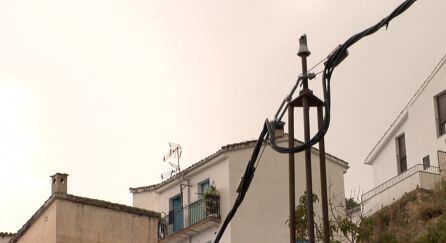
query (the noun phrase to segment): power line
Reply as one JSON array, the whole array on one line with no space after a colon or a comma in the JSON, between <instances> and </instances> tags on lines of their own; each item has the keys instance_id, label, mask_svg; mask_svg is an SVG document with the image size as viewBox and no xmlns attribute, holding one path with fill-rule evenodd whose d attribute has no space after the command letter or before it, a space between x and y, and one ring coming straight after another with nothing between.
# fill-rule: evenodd
<instances>
[{"instance_id":1,"label":"power line","mask_svg":"<svg viewBox=\"0 0 446 243\"><path fill-rule=\"evenodd\" d=\"M254 168L257 169L258 165L259 164L262 157L264 151L267 145L267 143L266 141L261 152L258 159L256 164L255 164Z\"/></svg>"},{"instance_id":2,"label":"power line","mask_svg":"<svg viewBox=\"0 0 446 243\"><path fill-rule=\"evenodd\" d=\"M311 72L314 68L318 66L323 62L328 59L327 58L326 56L325 58L324 58L315 65L308 70L308 72Z\"/></svg>"},{"instance_id":3,"label":"power line","mask_svg":"<svg viewBox=\"0 0 446 243\"><path fill-rule=\"evenodd\" d=\"M318 142L326 133L329 127L330 119L331 94L330 85L331 77L334 70L348 55L348 48L363 38L374 33L384 26L388 27L390 21L408 9L416 0L406 0L400 5L388 16L376 24L365 30L354 35L342 44L337 47L326 59L325 66L323 70L322 83L325 107L325 114L322 127L309 141L296 147L290 148L281 147L276 144L274 133L275 128L281 120L284 112L281 112L282 108L286 108L285 104L290 102L292 96L296 89L299 82L303 77L299 77L288 96L284 100L280 106L272 122L267 119L264 124L256 144L241 181L240 191L235 201L233 206L226 217L215 239L215 243L219 243L222 236L226 229L245 197L255 172L255 164L263 141L269 137L269 141L272 148L276 151L282 153L297 153L309 148ZM316 66L323 62L320 61Z\"/></svg>"}]
</instances>

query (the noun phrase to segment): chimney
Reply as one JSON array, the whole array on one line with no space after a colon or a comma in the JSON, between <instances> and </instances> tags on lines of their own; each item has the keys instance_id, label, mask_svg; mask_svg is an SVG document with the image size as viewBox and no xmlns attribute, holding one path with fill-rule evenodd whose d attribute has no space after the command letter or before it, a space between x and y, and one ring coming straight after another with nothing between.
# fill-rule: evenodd
<instances>
[{"instance_id":1,"label":"chimney","mask_svg":"<svg viewBox=\"0 0 446 243\"><path fill-rule=\"evenodd\" d=\"M284 127L285 123L281 121L276 123L275 124L274 130L275 136L275 138L282 137L284 134Z\"/></svg>"},{"instance_id":2,"label":"chimney","mask_svg":"<svg viewBox=\"0 0 446 243\"><path fill-rule=\"evenodd\" d=\"M57 173L51 176L51 181L52 195L57 192L62 193L67 193L67 180L68 174L62 173Z\"/></svg>"}]
</instances>

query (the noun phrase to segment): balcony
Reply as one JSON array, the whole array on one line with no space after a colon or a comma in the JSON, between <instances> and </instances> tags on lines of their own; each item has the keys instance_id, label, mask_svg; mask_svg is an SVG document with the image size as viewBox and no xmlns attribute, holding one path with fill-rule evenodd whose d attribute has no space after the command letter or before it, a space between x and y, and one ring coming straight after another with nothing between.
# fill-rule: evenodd
<instances>
[{"instance_id":1,"label":"balcony","mask_svg":"<svg viewBox=\"0 0 446 243\"><path fill-rule=\"evenodd\" d=\"M200 199L182 208L170 211L166 216L161 218L159 224L159 242L162 243L181 241L181 240L188 239L190 235L193 235L213 226L215 226L219 224L221 220L220 211L220 197L212 195L205 200L204 199Z\"/></svg>"},{"instance_id":2,"label":"balcony","mask_svg":"<svg viewBox=\"0 0 446 243\"><path fill-rule=\"evenodd\" d=\"M417 164L400 174L390 179L362 195L361 200L365 215L370 215L377 211L382 207L390 204L405 194L417 188L422 188L430 190L434 189L435 185L440 181L440 172L438 167L430 166L426 166L421 164Z\"/></svg>"}]
</instances>

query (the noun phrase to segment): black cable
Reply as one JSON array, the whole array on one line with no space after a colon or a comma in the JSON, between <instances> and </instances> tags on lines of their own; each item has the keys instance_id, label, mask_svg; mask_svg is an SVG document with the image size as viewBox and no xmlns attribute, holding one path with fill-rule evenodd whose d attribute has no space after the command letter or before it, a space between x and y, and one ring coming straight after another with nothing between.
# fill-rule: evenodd
<instances>
[{"instance_id":1,"label":"black cable","mask_svg":"<svg viewBox=\"0 0 446 243\"><path fill-rule=\"evenodd\" d=\"M236 199L232 208L226 217L216 237L215 242L218 243L221 238L230 221L231 221L237 210L241 204L247 192L251 182L254 175L255 170L254 165L264 140L267 135L267 130L265 124L262 130L257 141L250 159L243 175L240 187L240 191Z\"/></svg>"},{"instance_id":2,"label":"black cable","mask_svg":"<svg viewBox=\"0 0 446 243\"><path fill-rule=\"evenodd\" d=\"M318 66L328 58L329 57L326 57L324 58L312 67L307 71L310 72L315 68Z\"/></svg>"},{"instance_id":3,"label":"black cable","mask_svg":"<svg viewBox=\"0 0 446 243\"><path fill-rule=\"evenodd\" d=\"M264 151L267 145L267 142L265 142L262 150L260 153L259 158L258 156L257 162L254 167L254 169L257 169L258 166L262 157ZM268 136L267 136L265 140L268 140Z\"/></svg>"},{"instance_id":4,"label":"black cable","mask_svg":"<svg viewBox=\"0 0 446 243\"><path fill-rule=\"evenodd\" d=\"M336 48L327 58L323 72L322 83L325 106L325 113L323 126L314 136L310 141L299 146L291 148L287 148L278 146L275 141L274 130L281 119L276 119L285 103L287 99L292 97L287 97L280 107L273 122L266 120L256 144L253 152L243 175L240 187L241 188L232 208L226 217L215 239L215 243L219 243L219 242L229 223L231 221L242 202L249 188L255 172L255 162L257 159L261 146L268 135L271 147L275 150L281 153L296 153L312 147L315 144L325 135L329 127L330 119L331 92L330 87L331 77L336 66L340 64L348 55L348 48L363 38L374 33L384 26L388 26L390 21L408 9L416 0L407 0L400 5L388 16L373 26L365 30L354 35L341 45ZM292 96L301 78L300 76L291 93Z\"/></svg>"},{"instance_id":5,"label":"black cable","mask_svg":"<svg viewBox=\"0 0 446 243\"><path fill-rule=\"evenodd\" d=\"M323 71L322 82L325 106L325 114L322 128L311 138L309 142L291 148L285 147L281 147L276 144L274 136L270 136L271 147L275 150L281 153L297 153L309 148L316 144L327 132L330 122L331 95L330 86L331 77L335 67L347 57L348 53L347 49L354 44L363 38L374 33L384 26L388 26L391 20L399 15L409 8L416 0L407 0L400 5L388 16L376 24L365 30L354 35L341 45L336 48L328 57ZM267 121L267 128L269 132L273 132L276 120L271 123Z\"/></svg>"}]
</instances>

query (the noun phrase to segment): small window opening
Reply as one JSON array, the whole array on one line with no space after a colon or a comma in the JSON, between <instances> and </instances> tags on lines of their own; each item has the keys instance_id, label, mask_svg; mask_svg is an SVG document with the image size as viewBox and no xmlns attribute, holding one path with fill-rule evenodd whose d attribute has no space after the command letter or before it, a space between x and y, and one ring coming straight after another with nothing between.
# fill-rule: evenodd
<instances>
[{"instance_id":1,"label":"small window opening","mask_svg":"<svg viewBox=\"0 0 446 243\"><path fill-rule=\"evenodd\" d=\"M428 155L424 157L423 160L423 169L425 170L429 168L430 166L430 160L429 155Z\"/></svg>"}]
</instances>

